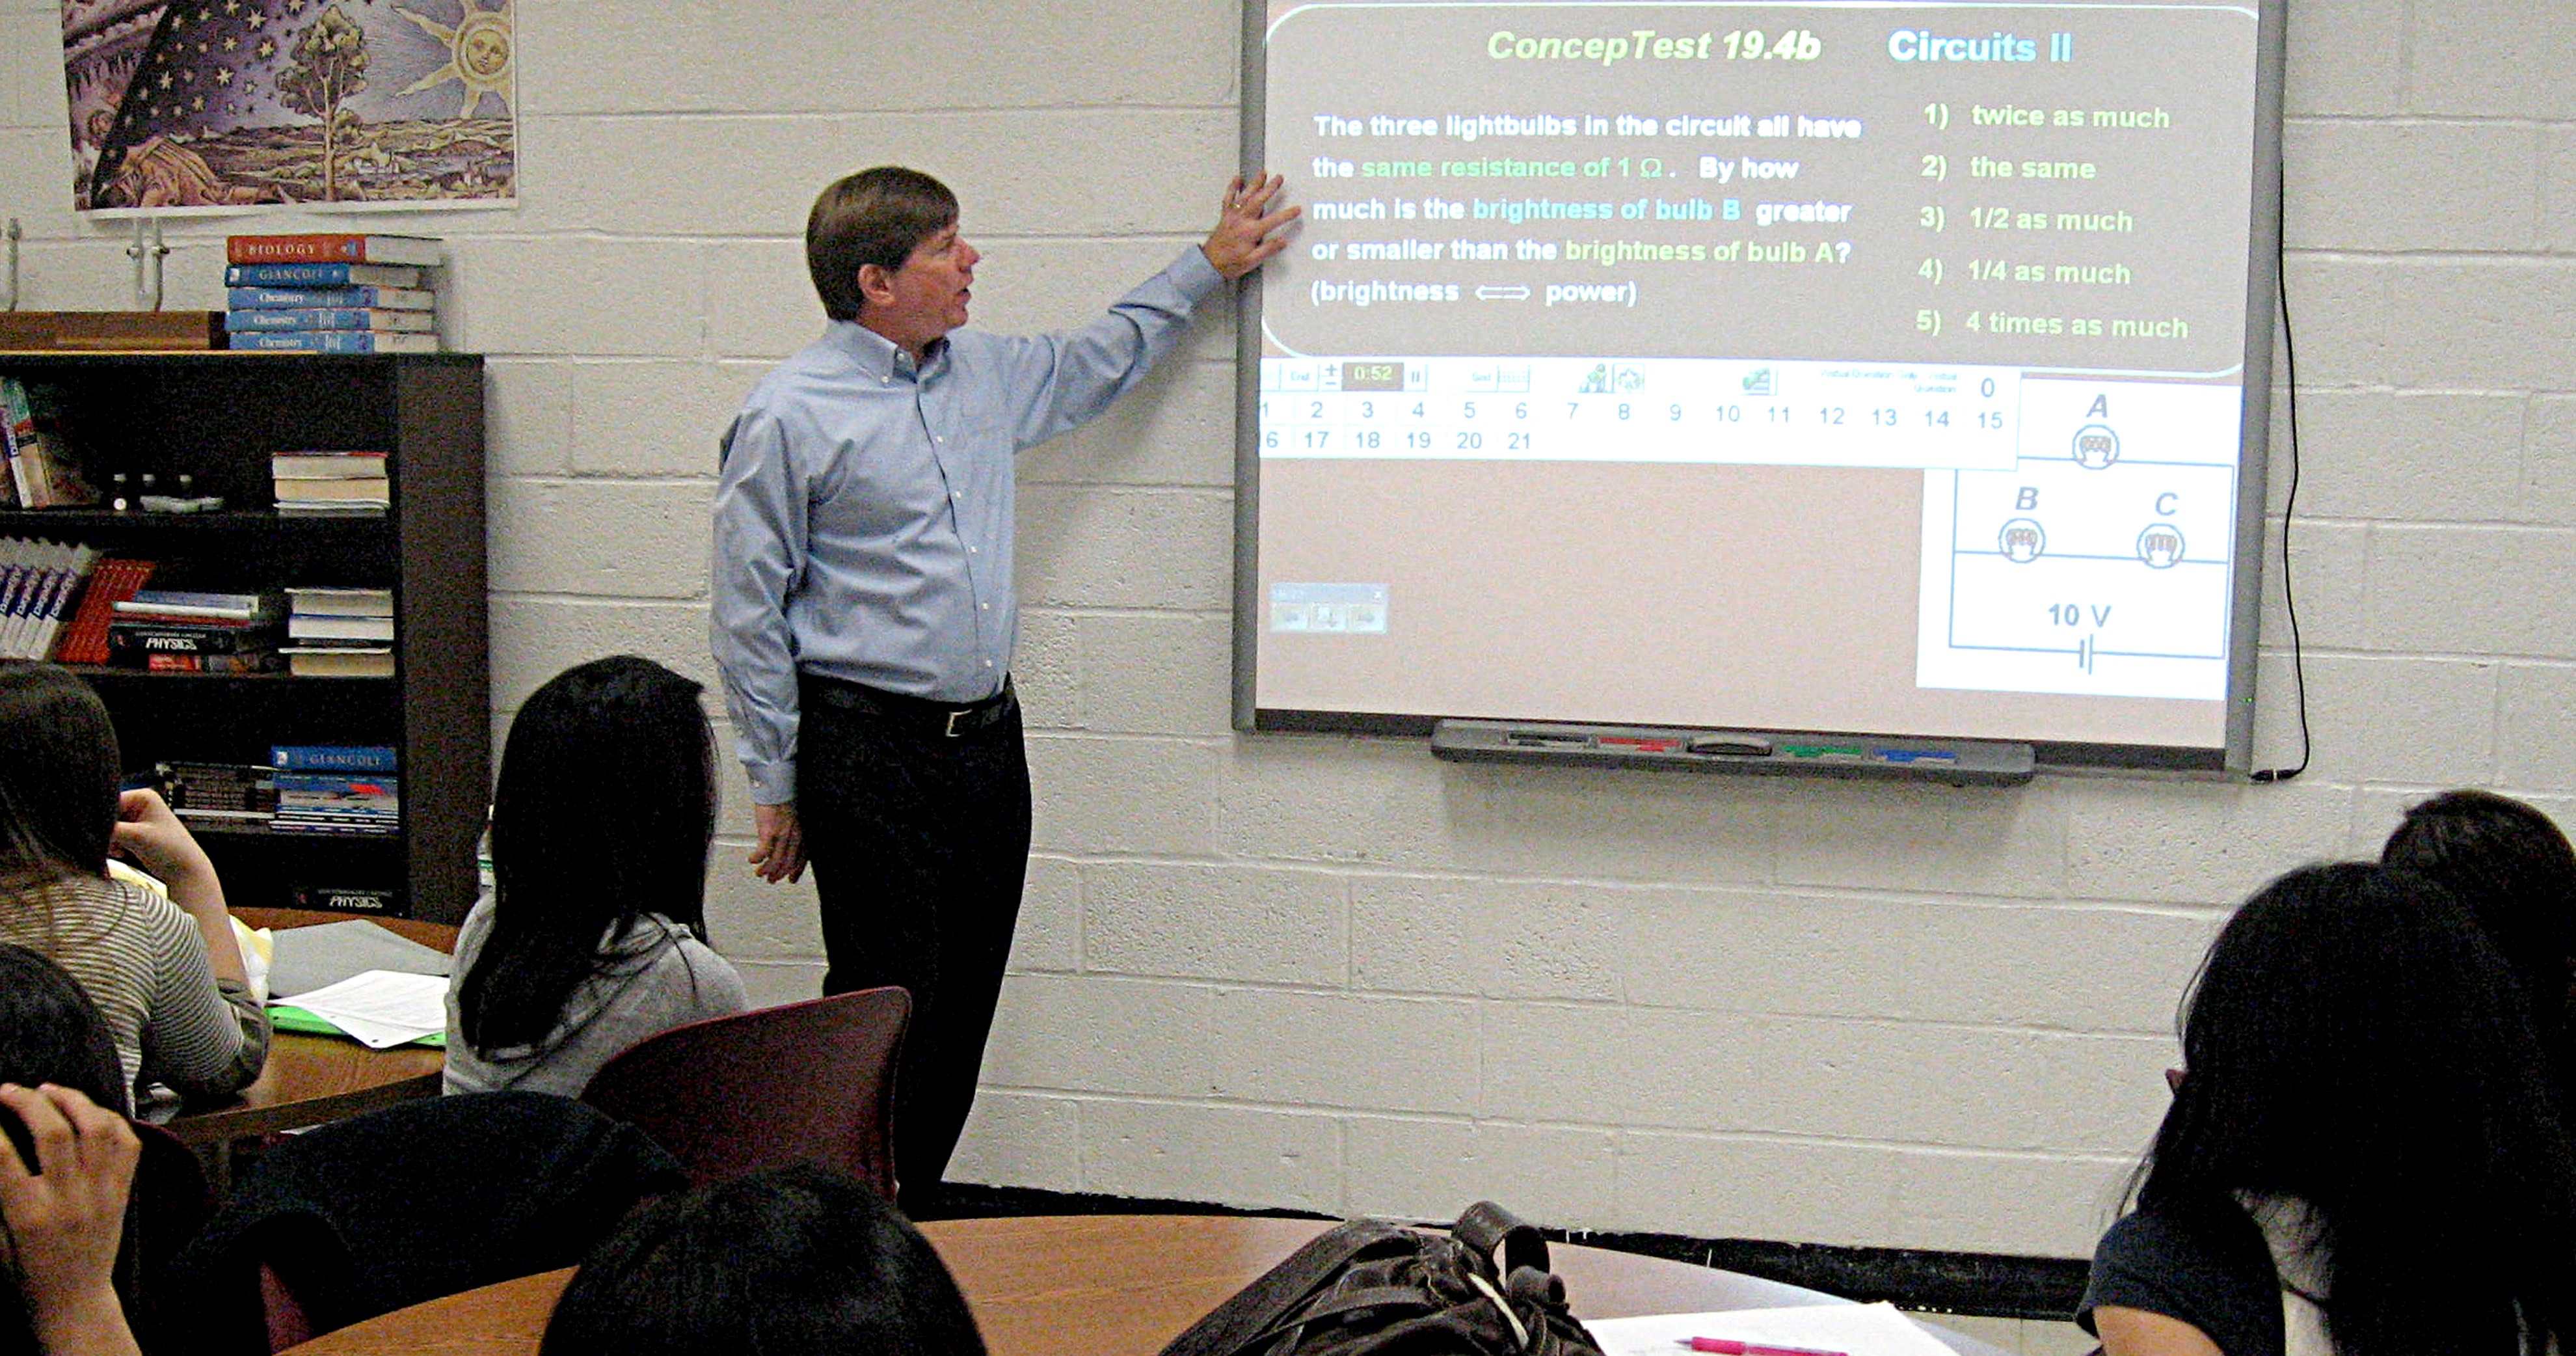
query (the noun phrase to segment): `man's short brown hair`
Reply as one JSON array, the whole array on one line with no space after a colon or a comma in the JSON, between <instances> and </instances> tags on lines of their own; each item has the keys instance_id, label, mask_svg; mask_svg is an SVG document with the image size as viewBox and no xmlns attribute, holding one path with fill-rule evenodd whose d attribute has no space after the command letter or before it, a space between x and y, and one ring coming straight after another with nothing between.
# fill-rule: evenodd
<instances>
[{"instance_id":1,"label":"man's short brown hair","mask_svg":"<svg viewBox=\"0 0 2576 1356\"><path fill-rule=\"evenodd\" d=\"M916 246L958 220L958 202L952 191L930 175L899 166L879 166L848 175L825 188L812 206L806 230L806 251L810 275L829 317L839 321L857 321L864 303L858 276L863 265L874 264L890 270L899 268Z\"/></svg>"}]
</instances>

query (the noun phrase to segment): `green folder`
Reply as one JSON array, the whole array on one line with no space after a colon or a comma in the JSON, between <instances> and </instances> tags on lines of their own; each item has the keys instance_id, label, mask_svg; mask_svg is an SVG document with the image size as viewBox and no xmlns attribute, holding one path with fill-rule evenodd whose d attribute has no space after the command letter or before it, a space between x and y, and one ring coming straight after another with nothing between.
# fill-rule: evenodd
<instances>
[{"instance_id":1,"label":"green folder","mask_svg":"<svg viewBox=\"0 0 2576 1356\"><path fill-rule=\"evenodd\" d=\"M273 1003L266 1008L274 1029L288 1032L346 1037L346 1033L326 1020L304 1009L290 1005ZM446 1044L444 1031L428 1033L404 1044L409 1045L443 1049Z\"/></svg>"}]
</instances>

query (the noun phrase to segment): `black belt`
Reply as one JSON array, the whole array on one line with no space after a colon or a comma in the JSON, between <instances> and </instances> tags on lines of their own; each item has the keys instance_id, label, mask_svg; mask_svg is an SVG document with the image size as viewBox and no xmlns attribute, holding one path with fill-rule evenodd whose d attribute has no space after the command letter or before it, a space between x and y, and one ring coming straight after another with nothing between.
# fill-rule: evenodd
<instances>
[{"instance_id":1,"label":"black belt","mask_svg":"<svg viewBox=\"0 0 2576 1356\"><path fill-rule=\"evenodd\" d=\"M807 672L799 675L811 698L844 711L865 714L928 729L951 739L998 725L1017 711L1016 691L1007 675L1000 692L978 701L960 704L896 693L845 680Z\"/></svg>"}]
</instances>

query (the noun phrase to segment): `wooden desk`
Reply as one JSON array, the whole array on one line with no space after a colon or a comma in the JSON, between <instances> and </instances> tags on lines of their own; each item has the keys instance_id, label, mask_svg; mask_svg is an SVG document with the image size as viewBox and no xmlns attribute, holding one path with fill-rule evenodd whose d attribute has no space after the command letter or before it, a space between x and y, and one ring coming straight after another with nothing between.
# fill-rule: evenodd
<instances>
[{"instance_id":1,"label":"wooden desk","mask_svg":"<svg viewBox=\"0 0 2576 1356\"><path fill-rule=\"evenodd\" d=\"M971 1304L992 1356L1153 1356L1172 1336L1329 1225L1311 1221L1205 1216L1125 1216L1109 1215L936 1221L922 1226ZM531 1356L571 1270L526 1277L414 1306L289 1348L286 1356ZM1557 1244L1549 1251L1578 1317L1603 1318L1655 1313L1837 1302L1823 1293L1728 1272L1600 1249ZM1991 1346L1935 1329L1935 1335L1964 1356L2006 1356Z\"/></svg>"},{"instance_id":2,"label":"wooden desk","mask_svg":"<svg viewBox=\"0 0 2576 1356\"><path fill-rule=\"evenodd\" d=\"M264 1071L256 1081L233 1098L186 1103L164 1127L191 1146L216 1146L241 1138L321 1124L405 1101L439 1095L444 1053L417 1046L375 1051L351 1039L280 1032L274 1035ZM280 909L236 909L233 915L252 928L288 929L365 917L350 913ZM400 919L370 919L411 940L452 953L458 930L452 926Z\"/></svg>"}]
</instances>

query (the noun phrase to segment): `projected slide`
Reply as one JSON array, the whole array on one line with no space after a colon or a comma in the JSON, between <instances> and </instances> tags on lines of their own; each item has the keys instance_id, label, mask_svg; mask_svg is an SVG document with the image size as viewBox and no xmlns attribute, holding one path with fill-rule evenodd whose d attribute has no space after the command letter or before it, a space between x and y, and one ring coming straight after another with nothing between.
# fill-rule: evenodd
<instances>
[{"instance_id":1,"label":"projected slide","mask_svg":"<svg viewBox=\"0 0 2576 1356\"><path fill-rule=\"evenodd\" d=\"M1743 725L2210 748L2224 741L2236 553L2258 16L2250 4L1323 3L1272 4L1262 61L1264 155L1307 209L1294 249L1260 275L1258 706L1271 709Z\"/></svg>"}]
</instances>

